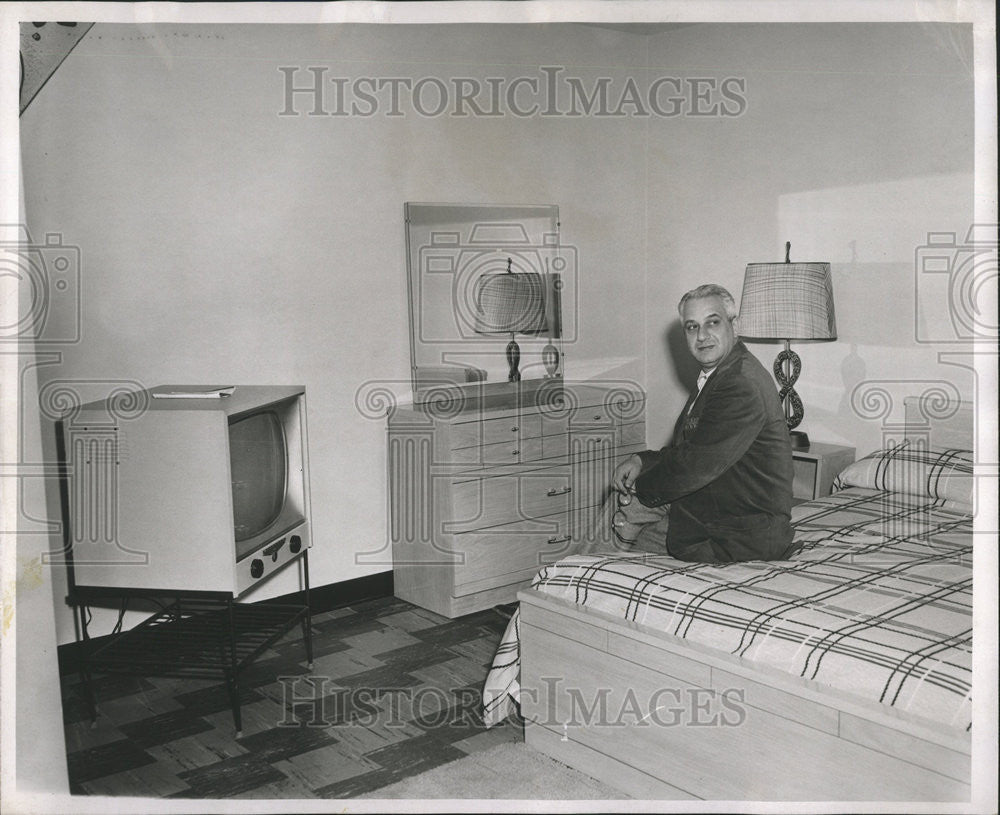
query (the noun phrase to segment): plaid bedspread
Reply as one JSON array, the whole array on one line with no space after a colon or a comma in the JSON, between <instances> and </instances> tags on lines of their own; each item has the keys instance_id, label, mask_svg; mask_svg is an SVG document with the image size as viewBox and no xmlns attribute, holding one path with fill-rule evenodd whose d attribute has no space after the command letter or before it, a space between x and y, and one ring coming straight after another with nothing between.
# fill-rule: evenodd
<instances>
[{"instance_id":1,"label":"plaid bedspread","mask_svg":"<svg viewBox=\"0 0 1000 815\"><path fill-rule=\"evenodd\" d=\"M899 494L852 488L795 508L792 519L803 548L792 560L718 565L685 563L660 554L575 555L541 569L531 586L540 592L593 608L766 665L954 727L971 727L972 519L967 508L940 500L930 501ZM499 647L483 690L486 723L500 723L519 700L519 614L514 613Z\"/></svg>"}]
</instances>

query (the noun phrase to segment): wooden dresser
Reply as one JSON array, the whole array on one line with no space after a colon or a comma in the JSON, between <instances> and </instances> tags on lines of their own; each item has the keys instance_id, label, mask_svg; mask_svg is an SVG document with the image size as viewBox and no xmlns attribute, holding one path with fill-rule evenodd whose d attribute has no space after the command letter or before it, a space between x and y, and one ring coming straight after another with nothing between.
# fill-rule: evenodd
<instances>
[{"instance_id":1,"label":"wooden dresser","mask_svg":"<svg viewBox=\"0 0 1000 815\"><path fill-rule=\"evenodd\" d=\"M541 566L593 544L594 519L609 490L611 472L622 458L645 448L644 394L628 386L564 385L558 380L547 380L543 386L524 390L514 385L470 390L461 396L392 409L388 424L388 461L391 510L390 519L395 595L450 618L511 601Z\"/></svg>"}]
</instances>

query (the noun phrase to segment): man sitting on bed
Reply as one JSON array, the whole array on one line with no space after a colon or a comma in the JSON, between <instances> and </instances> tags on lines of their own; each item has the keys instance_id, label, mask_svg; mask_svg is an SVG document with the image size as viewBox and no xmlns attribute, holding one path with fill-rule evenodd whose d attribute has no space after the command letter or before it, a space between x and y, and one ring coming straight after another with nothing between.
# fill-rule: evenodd
<instances>
[{"instance_id":1,"label":"man sitting on bed","mask_svg":"<svg viewBox=\"0 0 1000 815\"><path fill-rule=\"evenodd\" d=\"M638 453L616 467L612 485L623 494L622 505L633 493L641 507L623 507L623 514L649 521L659 512L669 511L666 545L669 554L684 561L715 562L785 559L795 552L790 521L792 490L792 456L788 430L773 379L738 338L738 317L734 299L724 288L708 283L685 294L678 306L688 348L702 367L697 392L693 394L676 422L672 443L661 450Z\"/></svg>"}]
</instances>

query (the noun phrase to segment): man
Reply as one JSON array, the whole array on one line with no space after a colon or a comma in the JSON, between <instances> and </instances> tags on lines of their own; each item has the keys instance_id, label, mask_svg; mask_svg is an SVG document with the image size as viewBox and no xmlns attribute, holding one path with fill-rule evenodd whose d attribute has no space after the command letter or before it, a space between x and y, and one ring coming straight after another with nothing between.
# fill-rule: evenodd
<instances>
[{"instance_id":1,"label":"man","mask_svg":"<svg viewBox=\"0 0 1000 815\"><path fill-rule=\"evenodd\" d=\"M672 444L660 450L638 453L615 468L613 487L626 495L632 491L644 507L660 507L669 503L669 523L665 540L668 553L680 560L706 562L785 559L796 551L790 525L792 462L789 434L773 379L738 339L738 314L733 298L723 287L707 284L686 293L678 306L689 351L702 366L698 387L676 422Z\"/></svg>"}]
</instances>

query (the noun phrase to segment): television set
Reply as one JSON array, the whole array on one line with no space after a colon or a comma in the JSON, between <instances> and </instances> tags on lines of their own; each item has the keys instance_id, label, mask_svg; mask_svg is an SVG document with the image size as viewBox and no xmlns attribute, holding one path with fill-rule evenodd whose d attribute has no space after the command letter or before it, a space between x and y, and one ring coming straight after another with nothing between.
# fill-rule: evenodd
<instances>
[{"instance_id":1,"label":"television set","mask_svg":"<svg viewBox=\"0 0 1000 815\"><path fill-rule=\"evenodd\" d=\"M165 386L86 404L65 415L60 423L61 446L66 468L66 559L72 565L73 585L164 592L217 592L239 597L300 557L311 547L305 389L301 387L241 386L229 388Z\"/></svg>"}]
</instances>

